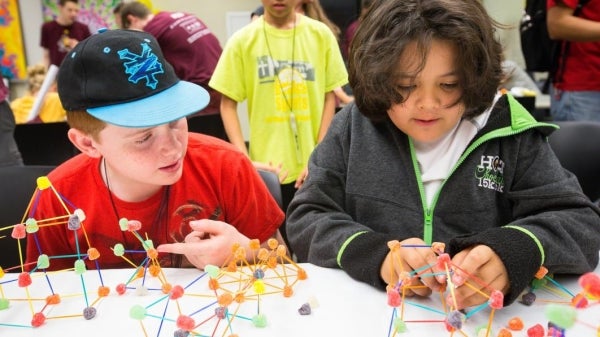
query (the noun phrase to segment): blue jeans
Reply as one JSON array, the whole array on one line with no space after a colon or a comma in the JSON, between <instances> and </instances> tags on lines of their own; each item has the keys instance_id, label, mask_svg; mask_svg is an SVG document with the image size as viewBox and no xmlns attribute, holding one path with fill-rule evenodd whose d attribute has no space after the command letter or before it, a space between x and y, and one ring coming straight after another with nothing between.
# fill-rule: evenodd
<instances>
[{"instance_id":1,"label":"blue jeans","mask_svg":"<svg viewBox=\"0 0 600 337\"><path fill-rule=\"evenodd\" d=\"M558 121L579 120L597 121L600 122L600 91L558 91L558 95L555 88L551 87L550 93L551 103L550 112L554 120Z\"/></svg>"}]
</instances>

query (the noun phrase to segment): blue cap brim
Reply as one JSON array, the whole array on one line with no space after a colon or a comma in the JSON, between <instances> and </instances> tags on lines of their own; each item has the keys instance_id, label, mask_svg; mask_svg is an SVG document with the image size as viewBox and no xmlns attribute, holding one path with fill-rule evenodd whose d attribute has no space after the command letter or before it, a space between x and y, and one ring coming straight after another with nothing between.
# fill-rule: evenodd
<instances>
[{"instance_id":1,"label":"blue cap brim","mask_svg":"<svg viewBox=\"0 0 600 337\"><path fill-rule=\"evenodd\" d=\"M210 97L207 91L200 86L186 81L179 81L178 83L154 95L138 100L130 102L87 109L88 113L100 120L117 126L137 128L155 126L168 123L199 111L205 108L209 104Z\"/></svg>"}]
</instances>

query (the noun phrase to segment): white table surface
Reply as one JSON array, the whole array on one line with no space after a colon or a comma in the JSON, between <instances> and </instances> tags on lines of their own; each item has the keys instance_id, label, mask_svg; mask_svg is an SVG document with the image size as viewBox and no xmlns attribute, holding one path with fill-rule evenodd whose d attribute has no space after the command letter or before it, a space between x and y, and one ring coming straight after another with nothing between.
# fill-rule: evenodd
<instances>
[{"instance_id":1,"label":"white table surface","mask_svg":"<svg viewBox=\"0 0 600 337\"><path fill-rule=\"evenodd\" d=\"M341 270L320 268L309 264L300 264L307 273L308 278L293 285L293 295L287 299L280 293L261 296L260 311L267 317L267 327L255 327L248 319L234 318L229 329L224 329L225 324L206 323L196 330L202 336L228 336L235 334L240 337L267 336L354 336L387 337L393 310L387 303L386 294L367 285L353 280ZM0 312L0 336L78 336L174 336L175 324L170 320L163 321L159 318L147 317L141 321L130 318L129 311L135 304L147 307L147 314L174 319L179 315L175 301L160 300L166 295L150 289L146 295L137 295L135 290L129 290L123 295L118 295L115 290L116 284L127 282L133 270L102 270L103 283L111 289L110 294L94 305L98 311L92 320L85 320L81 314L86 305L82 289L84 282L89 293L88 300L90 304L97 298L96 291L99 284L98 271L88 271L82 277L66 272L50 274L51 282L55 292L61 294L62 302L48 311L47 316L78 315L74 317L47 319L42 326L35 328L30 327L32 312L28 301L11 300L9 308ZM215 298L207 288L208 276L189 284L204 272L193 269L163 269L168 283L186 288L185 295L178 301L183 313L189 314L215 302ZM538 323L546 327L547 321L543 313L545 306L539 301L528 307L518 302L495 312L492 336L497 336L499 329L507 324L510 318L518 316L524 320L525 330L511 333L514 337L527 336L526 329ZM49 294L44 278L34 277L32 287L20 288L10 280L15 279L15 274L7 274L1 279L0 298L25 298L25 289L29 289L31 297L39 296L44 297ZM578 323L567 331L567 336L595 336L600 322L600 303L596 300L595 305L578 311ZM438 336L451 336L442 323L407 323L408 331L395 336L423 337ZM477 337L476 329L488 322L490 310L485 309L471 317L463 324L462 334L455 331L454 336ZM405 319L444 319L441 315L408 305L405 310ZM239 308L238 313L251 318L259 309L256 301L247 299ZM577 277L569 278L559 278L558 282L575 293L579 292ZM194 316L197 325L214 312L214 306ZM406 300L425 305L439 304L438 297L417 300L412 298ZM297 310L306 302L313 304L311 315L300 315ZM538 299L558 299L555 295L539 290ZM159 284L155 278L148 278L145 282L149 289ZM33 302L34 311L40 311L44 302ZM29 327L13 327L6 324L28 325ZM237 306L232 304L229 309L231 313ZM228 287L236 289L238 285L233 283ZM136 280L135 285L142 284Z\"/></svg>"}]
</instances>

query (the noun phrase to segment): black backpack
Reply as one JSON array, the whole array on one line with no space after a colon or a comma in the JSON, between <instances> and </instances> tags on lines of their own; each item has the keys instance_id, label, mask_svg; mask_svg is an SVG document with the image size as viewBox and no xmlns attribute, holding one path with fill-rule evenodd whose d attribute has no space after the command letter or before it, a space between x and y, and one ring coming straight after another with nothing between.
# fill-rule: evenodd
<instances>
[{"instance_id":1,"label":"black backpack","mask_svg":"<svg viewBox=\"0 0 600 337\"><path fill-rule=\"evenodd\" d=\"M562 71L562 67L559 63L563 60L560 55L568 53L568 43L562 41L550 39L547 28L546 19L546 0L526 0L525 11L520 26L521 45L527 72L549 72L548 79L552 79L556 76L557 72ZM573 15L578 17L582 8L590 0L579 0L578 4ZM543 91L547 91L548 80Z\"/></svg>"}]
</instances>

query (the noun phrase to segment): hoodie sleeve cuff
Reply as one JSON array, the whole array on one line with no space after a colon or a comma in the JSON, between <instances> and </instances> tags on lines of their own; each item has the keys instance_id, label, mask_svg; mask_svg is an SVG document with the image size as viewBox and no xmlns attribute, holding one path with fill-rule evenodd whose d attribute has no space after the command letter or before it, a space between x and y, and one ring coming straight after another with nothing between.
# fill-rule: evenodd
<instances>
[{"instance_id":1,"label":"hoodie sleeve cuff","mask_svg":"<svg viewBox=\"0 0 600 337\"><path fill-rule=\"evenodd\" d=\"M340 266L348 275L355 279L369 284L379 289L384 290L387 285L380 276L380 270L384 260L389 252L387 242L393 239L389 236L381 233L367 232L354 238L345 248L340 259Z\"/></svg>"},{"instance_id":2,"label":"hoodie sleeve cuff","mask_svg":"<svg viewBox=\"0 0 600 337\"><path fill-rule=\"evenodd\" d=\"M505 296L504 301L504 305L508 305L513 302L530 283L541 266L542 256L538 246L530 236L519 230L508 228L497 228L483 232L466 236L456 237L449 242L448 252L452 256L467 248L477 245L485 245L491 248L501 259L507 271L510 285L509 291Z\"/></svg>"}]
</instances>

